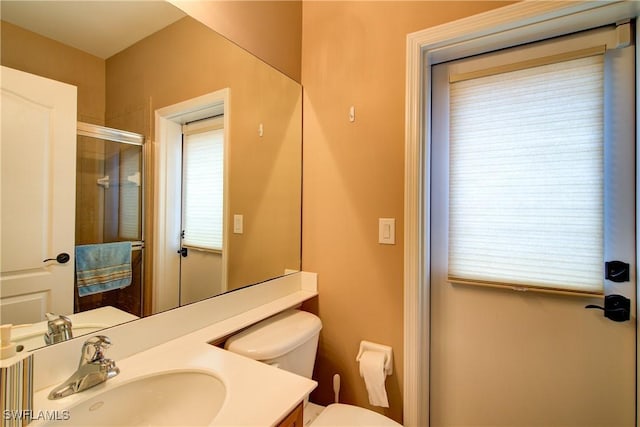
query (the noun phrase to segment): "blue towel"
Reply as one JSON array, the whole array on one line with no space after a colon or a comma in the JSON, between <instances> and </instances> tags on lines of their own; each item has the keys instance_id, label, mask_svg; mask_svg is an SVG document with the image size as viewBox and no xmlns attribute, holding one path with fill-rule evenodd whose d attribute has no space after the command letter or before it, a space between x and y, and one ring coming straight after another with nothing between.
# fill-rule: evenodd
<instances>
[{"instance_id":1,"label":"blue towel","mask_svg":"<svg viewBox=\"0 0 640 427\"><path fill-rule=\"evenodd\" d=\"M96 244L76 246L75 253L76 267L76 283L80 297L117 289L121 289L130 285L132 280L131 257L131 242L118 242L114 243Z\"/></svg>"}]
</instances>

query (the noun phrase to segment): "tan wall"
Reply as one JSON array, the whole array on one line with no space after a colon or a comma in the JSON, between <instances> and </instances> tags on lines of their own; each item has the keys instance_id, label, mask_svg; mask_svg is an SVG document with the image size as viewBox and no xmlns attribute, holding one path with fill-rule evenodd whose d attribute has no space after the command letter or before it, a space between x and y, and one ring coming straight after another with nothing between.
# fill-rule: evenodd
<instances>
[{"instance_id":1,"label":"tan wall","mask_svg":"<svg viewBox=\"0 0 640 427\"><path fill-rule=\"evenodd\" d=\"M508 4L504 2L398 2L329 2L303 1L302 83L304 88L303 241L303 269L319 273L319 299L306 307L319 314L323 322L317 363L314 377L320 383L311 400L326 404L333 400L332 375L339 372L342 377L341 401L369 408L366 390L355 360L360 340L368 340L393 346L394 352L394 375L386 379L391 407L387 410L376 409L399 421L402 417L403 325L403 222L405 43L409 33ZM391 246L377 244L379 217L396 217L396 244ZM356 107L356 122L347 121L350 105Z\"/></svg>"},{"instance_id":2,"label":"tan wall","mask_svg":"<svg viewBox=\"0 0 640 427\"><path fill-rule=\"evenodd\" d=\"M96 124L103 124L104 120L105 96L105 64L104 60L79 50L21 28L7 22L1 21L1 47L0 62L5 66L70 84L77 86L78 90L78 120Z\"/></svg>"},{"instance_id":3,"label":"tan wall","mask_svg":"<svg viewBox=\"0 0 640 427\"><path fill-rule=\"evenodd\" d=\"M302 0L272 1L208 1L204 2L175 0L171 2L192 16L210 27L300 83L301 63L301 48L302 28L301 24L302 6Z\"/></svg>"},{"instance_id":4,"label":"tan wall","mask_svg":"<svg viewBox=\"0 0 640 427\"><path fill-rule=\"evenodd\" d=\"M230 129L229 175L230 214L244 214L244 235L232 234L229 221L229 263L228 288L232 289L282 275L286 268L299 268L300 262L301 90L298 84L192 18L186 17L107 60L107 100L106 119L108 125L142 133L153 139L152 113L157 109L225 88L230 88ZM264 137L258 137L258 126L262 122L264 126Z\"/></svg>"}]
</instances>

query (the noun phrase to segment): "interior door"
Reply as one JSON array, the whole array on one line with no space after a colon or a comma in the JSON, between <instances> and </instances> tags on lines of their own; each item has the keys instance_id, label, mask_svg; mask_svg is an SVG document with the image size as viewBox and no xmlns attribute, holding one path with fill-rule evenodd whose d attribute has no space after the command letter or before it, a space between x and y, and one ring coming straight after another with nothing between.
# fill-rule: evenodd
<instances>
[{"instance_id":1,"label":"interior door","mask_svg":"<svg viewBox=\"0 0 640 427\"><path fill-rule=\"evenodd\" d=\"M74 249L76 126L76 87L2 66L1 75L1 196L0 261L1 265L0 284L1 323L30 323L45 320L45 312L72 313L74 294Z\"/></svg>"},{"instance_id":2,"label":"interior door","mask_svg":"<svg viewBox=\"0 0 640 427\"><path fill-rule=\"evenodd\" d=\"M605 238L602 270L605 294L622 294L631 299L631 320L624 322L615 322L603 316L603 312L584 309L588 304L603 305L602 298L526 291L517 287L513 289L451 284L447 277L448 249L449 156L447 142L449 130L448 109L448 64L441 64L432 68L433 102L431 217L431 311L430 422L435 426L635 426L635 344L636 340L635 295L635 110L634 46L610 52L605 68L605 73L622 71L613 79L608 79L604 89L610 119L605 126L605 139L618 147L615 152L605 147L605 165L619 179L615 185L605 177L605 211L610 219L603 224ZM604 261L620 259L630 264L630 281L618 284L604 278Z\"/></svg>"},{"instance_id":3,"label":"interior door","mask_svg":"<svg viewBox=\"0 0 640 427\"><path fill-rule=\"evenodd\" d=\"M184 247L180 250L186 251L185 256L181 257L180 273L180 303L181 305L199 301L224 292L221 286L221 281L222 257L220 253L211 252L194 248Z\"/></svg>"},{"instance_id":4,"label":"interior door","mask_svg":"<svg viewBox=\"0 0 640 427\"><path fill-rule=\"evenodd\" d=\"M180 256L180 305L186 304L202 300L226 291L223 276L223 234L224 174L224 132L223 115L211 118L203 119L183 125L182 176L182 224Z\"/></svg>"}]
</instances>

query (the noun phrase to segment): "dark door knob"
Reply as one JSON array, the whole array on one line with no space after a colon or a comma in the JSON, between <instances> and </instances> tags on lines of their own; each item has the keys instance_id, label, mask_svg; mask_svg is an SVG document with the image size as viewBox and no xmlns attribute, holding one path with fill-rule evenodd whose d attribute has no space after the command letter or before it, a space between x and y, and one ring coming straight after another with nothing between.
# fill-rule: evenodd
<instances>
[{"instance_id":1,"label":"dark door knob","mask_svg":"<svg viewBox=\"0 0 640 427\"><path fill-rule=\"evenodd\" d=\"M604 307L593 305L588 305L584 308L592 308L599 309L604 311L604 316L616 322L622 322L630 320L630 299L620 295L613 294L605 296Z\"/></svg>"},{"instance_id":2,"label":"dark door knob","mask_svg":"<svg viewBox=\"0 0 640 427\"><path fill-rule=\"evenodd\" d=\"M178 255L179 254L183 257L187 257L188 253L188 249L185 247L182 248L177 251Z\"/></svg>"},{"instance_id":3,"label":"dark door knob","mask_svg":"<svg viewBox=\"0 0 640 427\"><path fill-rule=\"evenodd\" d=\"M59 262L57 263L63 264L67 263L70 259L70 255L67 253L65 253L64 252L57 255L56 258L49 258L44 260L43 262L54 261Z\"/></svg>"}]
</instances>

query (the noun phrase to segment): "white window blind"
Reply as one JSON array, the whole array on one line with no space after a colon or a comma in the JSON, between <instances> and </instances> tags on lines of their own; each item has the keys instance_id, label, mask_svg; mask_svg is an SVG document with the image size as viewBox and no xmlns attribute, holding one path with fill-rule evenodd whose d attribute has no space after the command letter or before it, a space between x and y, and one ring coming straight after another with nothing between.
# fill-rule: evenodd
<instances>
[{"instance_id":1,"label":"white window blind","mask_svg":"<svg viewBox=\"0 0 640 427\"><path fill-rule=\"evenodd\" d=\"M200 126L197 133L185 132L183 143L183 246L214 250L222 250L223 222L224 130L218 127L213 129Z\"/></svg>"},{"instance_id":2,"label":"white window blind","mask_svg":"<svg viewBox=\"0 0 640 427\"><path fill-rule=\"evenodd\" d=\"M449 272L449 281L557 289L601 294L603 286L603 193L604 189L603 128L604 58L600 55L569 60L457 81L450 84Z\"/></svg>"},{"instance_id":3,"label":"white window blind","mask_svg":"<svg viewBox=\"0 0 640 427\"><path fill-rule=\"evenodd\" d=\"M140 197L141 173L141 146L127 145L120 152L120 167L119 171L120 193L119 220L119 235L120 239L134 240L141 240L140 226L141 220L141 214L140 210L141 202Z\"/></svg>"}]
</instances>

